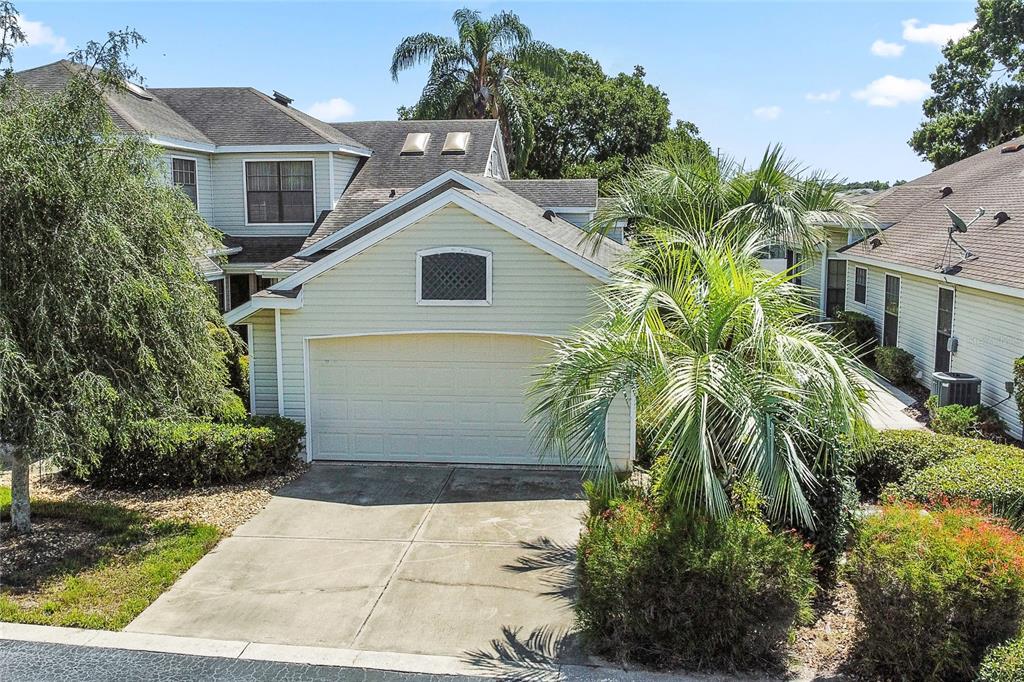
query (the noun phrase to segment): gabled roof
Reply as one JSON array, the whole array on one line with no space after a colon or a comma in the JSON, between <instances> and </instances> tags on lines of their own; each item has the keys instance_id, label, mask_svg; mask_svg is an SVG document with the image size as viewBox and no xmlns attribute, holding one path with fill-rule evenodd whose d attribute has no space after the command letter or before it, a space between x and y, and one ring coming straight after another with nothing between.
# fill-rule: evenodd
<instances>
[{"instance_id":1,"label":"gabled roof","mask_svg":"<svg viewBox=\"0 0 1024 682\"><path fill-rule=\"evenodd\" d=\"M947 276L1015 289L1024 289L1024 150L1004 154L1002 148L1024 143L1021 137L902 185L880 192L856 198L861 205L868 207L876 221L884 228L877 244L871 237L839 250L854 260L877 261L926 271L936 276ZM950 220L945 209L946 205L969 222L974 217L976 208L985 207L986 213L963 234L957 234L956 239L978 257L960 264L961 251L947 239ZM1004 211L1010 218L999 224L995 215ZM943 188L953 189L949 196L943 196Z\"/></svg>"},{"instance_id":2,"label":"gabled roof","mask_svg":"<svg viewBox=\"0 0 1024 682\"><path fill-rule=\"evenodd\" d=\"M149 90L136 86L137 92L127 90L109 91L104 94L111 116L118 127L125 132L153 135L212 146L213 141ZM61 60L51 64L18 72L14 75L24 85L32 90L45 94L51 94L63 89L72 76L84 71L86 67L66 60Z\"/></svg>"},{"instance_id":3,"label":"gabled roof","mask_svg":"<svg viewBox=\"0 0 1024 682\"><path fill-rule=\"evenodd\" d=\"M294 108L285 105L250 87L207 88L145 88L132 84L129 88L103 93L114 123L123 131L154 136L165 141L191 143L215 152L217 147L312 145L335 145L357 155L370 156L370 150L339 130ZM51 64L18 72L15 76L27 87L43 93L53 93L63 88L72 76L85 70L85 66L64 59Z\"/></svg>"},{"instance_id":4,"label":"gabled roof","mask_svg":"<svg viewBox=\"0 0 1024 682\"><path fill-rule=\"evenodd\" d=\"M257 145L294 145L331 143L353 147L365 147L337 129L298 110L280 103L251 87L213 87L209 88L150 88L152 92L172 109L199 129L218 146Z\"/></svg>"},{"instance_id":5,"label":"gabled roof","mask_svg":"<svg viewBox=\"0 0 1024 682\"><path fill-rule=\"evenodd\" d=\"M373 150L373 155L361 163L354 178L328 217L307 237L304 248L311 246L447 171L454 171L481 175L486 171L491 149L498 133L497 120L445 120L441 121L373 121L332 124L340 131L352 137ZM470 132L470 138L465 154L441 155L446 135L451 132ZM431 134L425 152L421 155L402 155L401 150L407 134L420 132Z\"/></svg>"},{"instance_id":6,"label":"gabled roof","mask_svg":"<svg viewBox=\"0 0 1024 682\"><path fill-rule=\"evenodd\" d=\"M577 208L588 208L596 210L598 199L598 181L594 179L533 179L529 180L500 180L501 185L539 206L546 207Z\"/></svg>"}]
</instances>

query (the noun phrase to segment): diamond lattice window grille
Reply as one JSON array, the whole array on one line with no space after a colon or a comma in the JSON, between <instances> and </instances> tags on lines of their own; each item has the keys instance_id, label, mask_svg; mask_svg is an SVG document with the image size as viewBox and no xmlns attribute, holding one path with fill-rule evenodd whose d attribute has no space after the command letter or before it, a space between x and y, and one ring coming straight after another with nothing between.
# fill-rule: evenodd
<instances>
[{"instance_id":1,"label":"diamond lattice window grille","mask_svg":"<svg viewBox=\"0 0 1024 682\"><path fill-rule=\"evenodd\" d=\"M452 252L447 252L423 256L421 266L421 300L464 301L482 301L487 299L487 258L481 255Z\"/></svg>"}]
</instances>

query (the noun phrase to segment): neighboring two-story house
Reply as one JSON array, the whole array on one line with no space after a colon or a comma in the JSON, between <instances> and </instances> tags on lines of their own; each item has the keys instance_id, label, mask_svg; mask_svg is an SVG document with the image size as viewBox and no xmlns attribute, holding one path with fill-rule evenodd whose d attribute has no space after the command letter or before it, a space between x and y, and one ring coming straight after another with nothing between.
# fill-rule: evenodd
<instances>
[{"instance_id":1,"label":"neighboring two-story house","mask_svg":"<svg viewBox=\"0 0 1024 682\"><path fill-rule=\"evenodd\" d=\"M248 88L144 88L132 85L106 96L112 119L127 134L144 135L164 150L160 163L169 180L194 201L201 216L224 235L224 248L212 249L200 263L205 276L219 292L227 322L246 332L250 355L251 410L257 414L281 414L306 423L309 459L499 463L536 463L538 454L527 417L529 384L550 351L550 340L572 333L596 312L596 290L627 249L614 239L586 240L582 229L598 208L595 180L511 180L497 121L382 121L328 124L294 109L289 98ZM608 451L616 468L628 469L635 449L634 396L620 395L605 419ZM63 61L16 74L25 85L45 91L61 87L80 66Z\"/></svg>"}]
</instances>

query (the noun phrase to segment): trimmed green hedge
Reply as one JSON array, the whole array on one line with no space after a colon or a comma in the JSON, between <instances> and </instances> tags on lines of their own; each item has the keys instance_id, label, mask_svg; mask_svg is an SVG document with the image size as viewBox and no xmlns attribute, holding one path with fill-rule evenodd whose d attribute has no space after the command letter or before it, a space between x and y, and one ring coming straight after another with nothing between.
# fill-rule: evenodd
<instances>
[{"instance_id":1,"label":"trimmed green hedge","mask_svg":"<svg viewBox=\"0 0 1024 682\"><path fill-rule=\"evenodd\" d=\"M932 395L924 402L930 418L930 427L937 433L942 434L966 436L1001 442L1005 440L1006 433L1005 424L993 408L981 405L969 406L954 404L938 407L938 396Z\"/></svg>"},{"instance_id":2,"label":"trimmed green hedge","mask_svg":"<svg viewBox=\"0 0 1024 682\"><path fill-rule=\"evenodd\" d=\"M586 640L595 652L612 659L659 667L697 669L744 669L780 666L793 625L810 617L809 602L815 590L812 553L795 533L776 533L755 513L741 512L719 521L666 511L651 498L613 501L610 507L601 511L605 501L592 499L592 512L578 546L578 593L575 610Z\"/></svg>"},{"instance_id":3,"label":"trimmed green hedge","mask_svg":"<svg viewBox=\"0 0 1024 682\"><path fill-rule=\"evenodd\" d=\"M880 346L874 350L875 367L878 373L896 385L905 385L911 382L915 373L914 362L914 355L900 348L893 346Z\"/></svg>"},{"instance_id":4,"label":"trimmed green hedge","mask_svg":"<svg viewBox=\"0 0 1024 682\"><path fill-rule=\"evenodd\" d=\"M865 519L844 572L857 593L858 614L863 625L854 659L860 662L861 672L873 679L930 680L971 680L987 650L1019 632L1024 614L1024 538L971 507L952 507L930 511L915 505L893 505Z\"/></svg>"},{"instance_id":5,"label":"trimmed green hedge","mask_svg":"<svg viewBox=\"0 0 1024 682\"><path fill-rule=\"evenodd\" d=\"M992 649L986 656L980 665L976 682L1019 682L1024 681L1024 634L1017 638Z\"/></svg>"},{"instance_id":6,"label":"trimmed green hedge","mask_svg":"<svg viewBox=\"0 0 1024 682\"><path fill-rule=\"evenodd\" d=\"M1015 503L1024 498L1024 450L1007 447L1017 453L998 454L988 453L952 458L932 465L911 475L902 483L885 489L898 497L924 502L942 498L953 500L962 499L977 500L1000 510L1010 509Z\"/></svg>"},{"instance_id":7,"label":"trimmed green hedge","mask_svg":"<svg viewBox=\"0 0 1024 682\"><path fill-rule=\"evenodd\" d=\"M927 467L952 458L988 455L1005 458L1024 457L1024 450L979 439L948 435L935 434L925 430L888 430L877 433L859 455L855 471L858 488L864 496L875 499L886 485L903 483L911 475Z\"/></svg>"},{"instance_id":8,"label":"trimmed green hedge","mask_svg":"<svg viewBox=\"0 0 1024 682\"><path fill-rule=\"evenodd\" d=\"M231 424L196 421L183 422L151 420L132 423L113 436L97 462L79 467L77 477L95 484L116 487L185 487L238 482L246 479L287 471L296 463L305 429L300 423L280 417L255 417L243 424Z\"/></svg>"}]
</instances>

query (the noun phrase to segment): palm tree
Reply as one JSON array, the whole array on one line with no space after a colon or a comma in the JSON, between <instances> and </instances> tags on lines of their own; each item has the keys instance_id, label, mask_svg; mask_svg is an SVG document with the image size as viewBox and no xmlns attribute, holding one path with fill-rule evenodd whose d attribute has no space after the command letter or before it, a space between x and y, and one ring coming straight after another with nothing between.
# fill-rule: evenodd
<instances>
[{"instance_id":1,"label":"palm tree","mask_svg":"<svg viewBox=\"0 0 1024 682\"><path fill-rule=\"evenodd\" d=\"M643 160L617 181L608 200L603 203L593 226L596 233L605 234L621 221L628 223L635 234L666 232L679 235L721 234L742 245L754 234L766 242L799 246L802 252L811 253L824 241L828 226L862 231L873 222L864 209L846 201L837 193L835 179L819 173L807 173L793 161L785 158L780 146L767 149L759 165L751 169L713 152L704 144L669 150Z\"/></svg>"},{"instance_id":2,"label":"palm tree","mask_svg":"<svg viewBox=\"0 0 1024 682\"><path fill-rule=\"evenodd\" d=\"M675 503L697 513L728 514L728 484L741 476L755 475L770 502L772 517L814 528L807 494L815 484L815 473L830 465L831 447L837 435L858 437L863 433L866 368L817 320L817 311L808 305L806 291L793 283L795 272L769 273L760 266L758 254L773 243L819 244L827 225L861 226L868 218L837 196L820 176L801 177L775 147L752 172L699 148L642 161L621 180L593 226L597 234L624 219L632 225L632 252L602 291L602 312L593 324L554 344L554 357L532 389L535 403L531 413L540 447L557 451L564 460L581 465L610 489L616 486L603 434L605 418L615 397L634 391L638 397L639 418L652 426L652 445L667 456L665 488Z\"/></svg>"},{"instance_id":3,"label":"palm tree","mask_svg":"<svg viewBox=\"0 0 1024 682\"><path fill-rule=\"evenodd\" d=\"M499 119L510 157L519 171L524 168L533 142L534 128L518 76L530 68L553 77L564 71L564 60L559 51L547 44L533 39L530 29L513 13L503 11L484 20L479 11L465 8L456 11L452 17L457 29L456 39L427 32L407 37L395 49L391 67L392 78L397 82L400 73L423 62L430 61L430 71L419 101L410 111L412 117L422 119L475 118L494 118Z\"/></svg>"}]
</instances>

